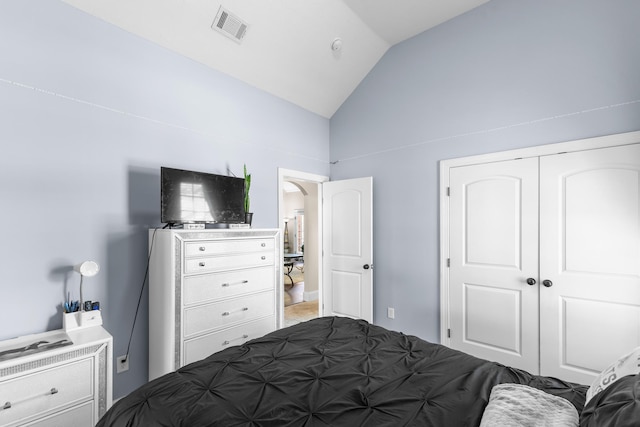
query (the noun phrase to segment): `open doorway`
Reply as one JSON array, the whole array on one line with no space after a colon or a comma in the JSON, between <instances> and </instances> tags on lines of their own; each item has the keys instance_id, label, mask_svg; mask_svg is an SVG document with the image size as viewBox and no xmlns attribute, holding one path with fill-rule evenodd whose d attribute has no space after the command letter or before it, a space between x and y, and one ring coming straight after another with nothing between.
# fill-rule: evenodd
<instances>
[{"instance_id":1,"label":"open doorway","mask_svg":"<svg viewBox=\"0 0 640 427\"><path fill-rule=\"evenodd\" d=\"M316 175L298 171L279 169L278 180L279 204L279 220L285 256L283 260L283 313L281 313L281 325L288 326L321 316L322 310L322 205L322 183L328 181L328 177Z\"/></svg>"}]
</instances>

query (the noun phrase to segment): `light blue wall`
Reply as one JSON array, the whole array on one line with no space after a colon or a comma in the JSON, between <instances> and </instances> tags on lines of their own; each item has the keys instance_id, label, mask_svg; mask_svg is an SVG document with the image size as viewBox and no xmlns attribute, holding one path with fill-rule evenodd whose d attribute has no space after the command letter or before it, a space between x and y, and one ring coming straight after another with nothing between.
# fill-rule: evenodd
<instances>
[{"instance_id":1,"label":"light blue wall","mask_svg":"<svg viewBox=\"0 0 640 427\"><path fill-rule=\"evenodd\" d=\"M224 174L229 170L241 177L244 162L253 176L252 207L255 227L277 227L277 167L299 170L328 176L329 121L127 33L60 2L41 0L5 0L0 3L0 221L2 226L0 250L1 272L0 339L61 328L61 305L68 291L78 298L79 275L69 271L72 265L91 258L102 266L98 276L85 280L85 298L102 302L104 325L114 335L114 357L125 353L145 270L148 228L159 225L159 169L160 165ZM131 348L129 372L114 375L114 397L120 397L147 380L148 295L145 290Z\"/></svg>"},{"instance_id":2,"label":"light blue wall","mask_svg":"<svg viewBox=\"0 0 640 427\"><path fill-rule=\"evenodd\" d=\"M331 119L331 160L339 162L331 167L332 180L373 175L374 195L374 323L435 341L439 341L439 252L438 161L445 159L631 131L640 130L640 5L637 0L493 0L485 5L396 46L389 51ZM395 320L386 319L386 309L390 306L395 308Z\"/></svg>"}]
</instances>

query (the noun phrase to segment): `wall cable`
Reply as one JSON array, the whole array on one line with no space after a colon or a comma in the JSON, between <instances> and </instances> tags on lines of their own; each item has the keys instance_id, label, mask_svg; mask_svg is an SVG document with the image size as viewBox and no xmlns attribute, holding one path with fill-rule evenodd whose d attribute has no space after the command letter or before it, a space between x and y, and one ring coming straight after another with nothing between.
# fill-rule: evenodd
<instances>
[{"instance_id":1,"label":"wall cable","mask_svg":"<svg viewBox=\"0 0 640 427\"><path fill-rule=\"evenodd\" d=\"M143 279L140 293L136 309L129 339L126 352L124 358L123 362L127 361L129 357L130 349L131 342L137 319L145 285L147 281L150 267L150 260L152 252L154 245L156 233L160 228L156 227L153 232L146 266L145 270L145 274ZM166 228L166 226L162 228Z\"/></svg>"}]
</instances>

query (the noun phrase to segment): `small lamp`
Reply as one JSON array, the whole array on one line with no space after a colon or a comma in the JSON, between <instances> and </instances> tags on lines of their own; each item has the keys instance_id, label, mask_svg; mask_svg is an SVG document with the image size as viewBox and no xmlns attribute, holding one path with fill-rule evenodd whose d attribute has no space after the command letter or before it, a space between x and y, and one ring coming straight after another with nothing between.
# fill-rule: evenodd
<instances>
[{"instance_id":1,"label":"small lamp","mask_svg":"<svg viewBox=\"0 0 640 427\"><path fill-rule=\"evenodd\" d=\"M102 325L102 318L100 310L85 311L84 307L83 292L83 281L84 277L91 277L96 275L100 269L99 265L93 261L85 261L73 267L73 270L77 272L81 275L80 284L80 304L79 311L75 312L67 312L63 313L63 327L65 331L69 331L81 328L92 326Z\"/></svg>"},{"instance_id":2,"label":"small lamp","mask_svg":"<svg viewBox=\"0 0 640 427\"><path fill-rule=\"evenodd\" d=\"M90 277L94 276L99 272L100 268L96 262L92 261L86 261L74 266L74 271L78 272L81 276L80 285L80 310L84 310L83 289L83 277Z\"/></svg>"}]
</instances>

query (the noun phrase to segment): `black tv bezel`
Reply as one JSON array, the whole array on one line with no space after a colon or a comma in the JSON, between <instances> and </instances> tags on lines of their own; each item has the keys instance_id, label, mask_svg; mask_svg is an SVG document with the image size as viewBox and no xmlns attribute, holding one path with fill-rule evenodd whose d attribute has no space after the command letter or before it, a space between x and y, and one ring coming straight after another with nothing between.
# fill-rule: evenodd
<instances>
[{"instance_id":1,"label":"black tv bezel","mask_svg":"<svg viewBox=\"0 0 640 427\"><path fill-rule=\"evenodd\" d=\"M231 224L241 224L245 223L244 198L244 178L198 171L164 166L160 166L160 219L161 223L171 226L186 224L214 224L218 225ZM163 201L165 196L164 189L165 170L177 171L177 172L197 175L211 179L211 177L217 179L242 181L242 201L241 205L242 209L242 214L240 219L236 220L223 219L210 221L192 220L174 219L168 220L165 216L164 207L165 203Z\"/></svg>"}]
</instances>

